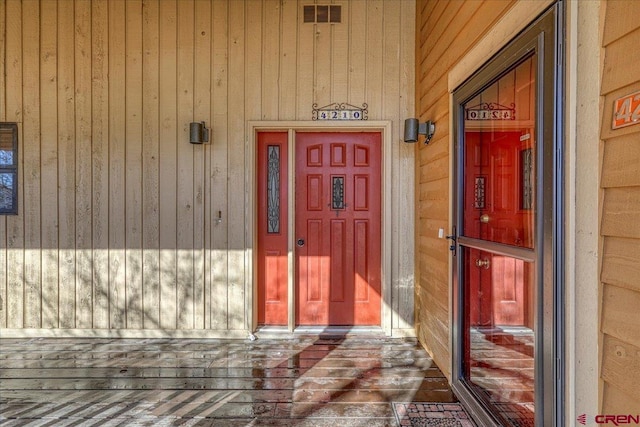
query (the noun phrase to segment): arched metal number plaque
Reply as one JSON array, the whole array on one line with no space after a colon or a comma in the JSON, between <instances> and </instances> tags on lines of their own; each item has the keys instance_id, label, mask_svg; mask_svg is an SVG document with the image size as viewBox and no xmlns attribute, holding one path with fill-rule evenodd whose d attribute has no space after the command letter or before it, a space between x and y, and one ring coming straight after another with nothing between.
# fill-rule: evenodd
<instances>
[{"instance_id":1,"label":"arched metal number plaque","mask_svg":"<svg viewBox=\"0 0 640 427\"><path fill-rule=\"evenodd\" d=\"M333 103L319 108L315 102L312 107L312 120L368 120L368 106L366 103L362 103L362 107L357 107L347 103Z\"/></svg>"}]
</instances>

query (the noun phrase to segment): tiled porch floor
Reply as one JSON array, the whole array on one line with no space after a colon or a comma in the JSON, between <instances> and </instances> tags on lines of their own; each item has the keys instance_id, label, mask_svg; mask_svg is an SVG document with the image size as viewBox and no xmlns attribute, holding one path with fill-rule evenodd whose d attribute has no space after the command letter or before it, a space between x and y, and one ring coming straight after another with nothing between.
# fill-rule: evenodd
<instances>
[{"instance_id":1,"label":"tiled porch floor","mask_svg":"<svg viewBox=\"0 0 640 427\"><path fill-rule=\"evenodd\" d=\"M241 426L252 425L339 426L396 426L391 402L456 402L445 377L415 339L394 339L376 336L337 336L319 335L274 340L130 339L0 339L0 425L122 425Z\"/></svg>"}]
</instances>

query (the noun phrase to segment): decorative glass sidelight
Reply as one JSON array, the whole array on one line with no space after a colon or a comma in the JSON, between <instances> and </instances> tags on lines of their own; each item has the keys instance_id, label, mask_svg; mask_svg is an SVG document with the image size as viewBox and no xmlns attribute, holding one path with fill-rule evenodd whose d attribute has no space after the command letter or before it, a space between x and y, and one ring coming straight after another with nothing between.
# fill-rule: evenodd
<instances>
[{"instance_id":1,"label":"decorative glass sidelight","mask_svg":"<svg viewBox=\"0 0 640 427\"><path fill-rule=\"evenodd\" d=\"M280 146L276 145L269 145L267 148L267 157L268 161L267 174L267 232L270 234L275 234L280 232Z\"/></svg>"},{"instance_id":2,"label":"decorative glass sidelight","mask_svg":"<svg viewBox=\"0 0 640 427\"><path fill-rule=\"evenodd\" d=\"M331 206L333 210L341 210L346 208L344 200L344 182L345 178L342 176L333 176L332 179L332 201Z\"/></svg>"}]
</instances>

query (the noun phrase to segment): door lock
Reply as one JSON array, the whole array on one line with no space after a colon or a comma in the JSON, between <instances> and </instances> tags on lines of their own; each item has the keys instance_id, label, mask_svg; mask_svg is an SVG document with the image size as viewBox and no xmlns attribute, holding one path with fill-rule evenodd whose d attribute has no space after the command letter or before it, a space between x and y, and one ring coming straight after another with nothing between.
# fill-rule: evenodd
<instances>
[{"instance_id":1,"label":"door lock","mask_svg":"<svg viewBox=\"0 0 640 427\"><path fill-rule=\"evenodd\" d=\"M299 238L298 240L297 238L297 246L299 247L303 247L305 244L305 240L303 238Z\"/></svg>"},{"instance_id":2,"label":"door lock","mask_svg":"<svg viewBox=\"0 0 640 427\"><path fill-rule=\"evenodd\" d=\"M482 259L477 259L475 263L476 266L480 268L489 269L490 265L490 261L488 259L480 260Z\"/></svg>"}]
</instances>

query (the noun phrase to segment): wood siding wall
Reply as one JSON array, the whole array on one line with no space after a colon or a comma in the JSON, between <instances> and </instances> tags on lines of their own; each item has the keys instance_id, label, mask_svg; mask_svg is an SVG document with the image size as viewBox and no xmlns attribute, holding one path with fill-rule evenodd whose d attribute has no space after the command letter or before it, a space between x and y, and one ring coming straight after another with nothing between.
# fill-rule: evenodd
<instances>
[{"instance_id":1,"label":"wood siding wall","mask_svg":"<svg viewBox=\"0 0 640 427\"><path fill-rule=\"evenodd\" d=\"M416 75L416 101L417 111L421 120L433 120L437 123L435 136L428 146L420 144L417 149L416 179L417 183L416 296L416 322L419 339L431 354L439 367L450 377L450 338L449 241L438 238L438 230L442 228L449 232L450 182L449 170L450 158L450 135L449 130L450 112L448 82L448 72L512 5L514 1L488 0L468 2L425 0L419 0L417 6Z\"/></svg>"},{"instance_id":2,"label":"wood siding wall","mask_svg":"<svg viewBox=\"0 0 640 427\"><path fill-rule=\"evenodd\" d=\"M393 120L392 198L394 215L392 246L394 327L413 327L413 245L414 201L414 148L401 143L402 121L414 113L415 2L411 0L326 1L342 6L342 24L302 24L302 6L315 1L261 0L48 0L36 1L0 0L0 120L19 123L19 216L0 216L0 328L243 330L251 328L245 308L253 285L244 220L250 207L245 204L247 120L311 120L313 103L323 106L332 102L367 103L369 120ZM192 145L188 143L189 123L204 120L212 128L211 145Z\"/></svg>"},{"instance_id":3,"label":"wood siding wall","mask_svg":"<svg viewBox=\"0 0 640 427\"><path fill-rule=\"evenodd\" d=\"M614 100L623 96L640 90L640 48L640 22L637 18L640 14L640 1L607 1L603 39L604 57L604 69L601 88L603 100L601 178L603 196L601 216L601 235L603 240L601 282L601 327L602 339L600 372L603 382L601 414L635 414L640 406L640 318L638 314L640 303L640 219L640 124L614 130L611 129Z\"/></svg>"}]
</instances>

